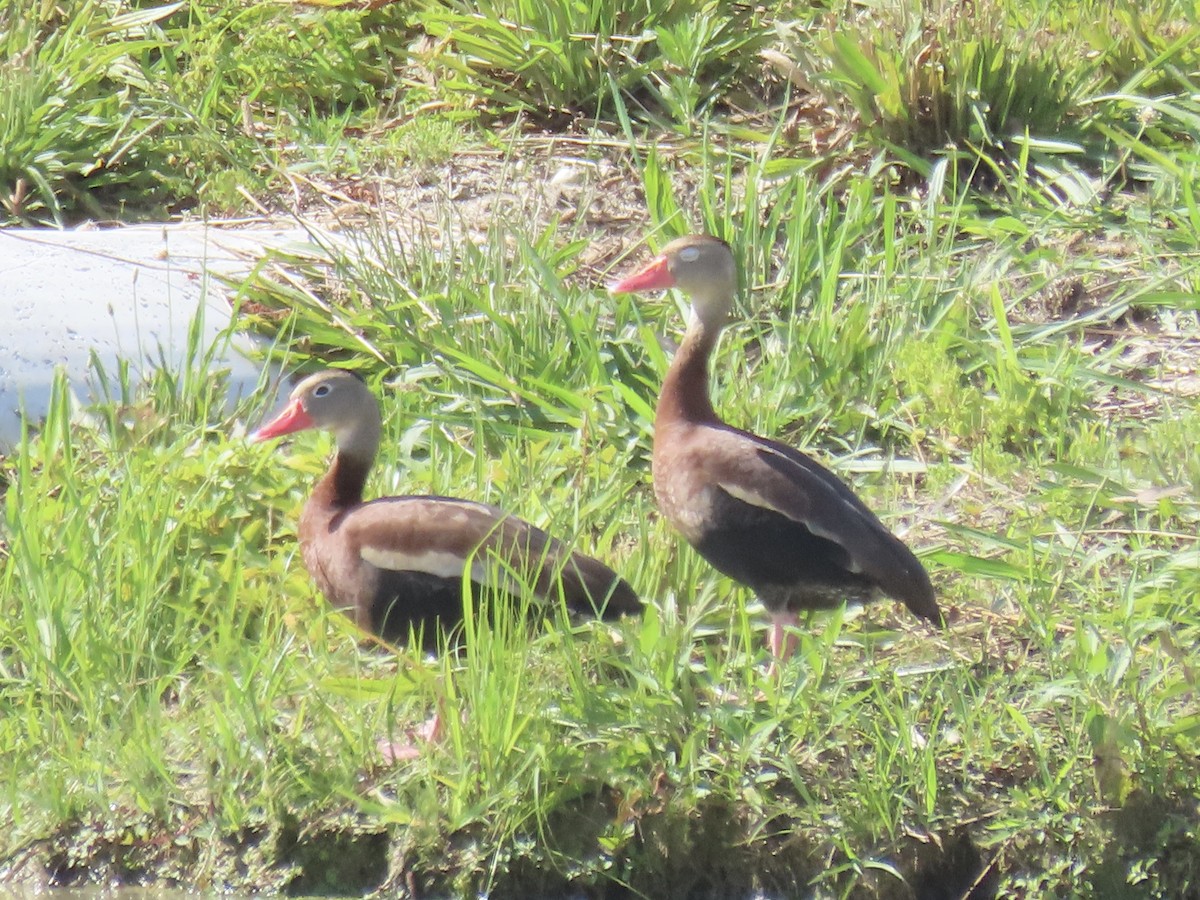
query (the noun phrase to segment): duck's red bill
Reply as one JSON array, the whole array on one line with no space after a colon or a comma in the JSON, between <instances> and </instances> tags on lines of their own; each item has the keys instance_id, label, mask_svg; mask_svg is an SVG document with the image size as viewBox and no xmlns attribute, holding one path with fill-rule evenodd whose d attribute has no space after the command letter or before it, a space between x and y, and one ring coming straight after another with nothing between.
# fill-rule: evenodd
<instances>
[{"instance_id":1,"label":"duck's red bill","mask_svg":"<svg viewBox=\"0 0 1200 900\"><path fill-rule=\"evenodd\" d=\"M281 414L250 435L250 441L258 442L314 427L314 421L304 409L300 399L292 400Z\"/></svg>"},{"instance_id":2,"label":"duck's red bill","mask_svg":"<svg viewBox=\"0 0 1200 900\"><path fill-rule=\"evenodd\" d=\"M658 256L632 274L609 285L610 293L626 293L669 288L675 286L675 280L670 271L668 261L665 256Z\"/></svg>"}]
</instances>

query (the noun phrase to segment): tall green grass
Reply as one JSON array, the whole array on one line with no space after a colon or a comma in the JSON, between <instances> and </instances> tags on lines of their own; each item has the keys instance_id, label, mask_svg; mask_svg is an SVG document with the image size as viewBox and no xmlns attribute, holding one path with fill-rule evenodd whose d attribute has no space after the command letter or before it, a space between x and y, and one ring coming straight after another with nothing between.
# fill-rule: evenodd
<instances>
[{"instance_id":1,"label":"tall green grass","mask_svg":"<svg viewBox=\"0 0 1200 900\"><path fill-rule=\"evenodd\" d=\"M245 444L238 421L257 423L267 402L229 417L204 378L169 379L81 423L61 389L49 417L6 462L0 665L4 665L5 857L31 853L69 880L171 874L187 883L347 890L413 883L430 892L552 893L620 885L643 897L742 893L892 896L930 876L930 846L965 829L1009 892L1177 896L1194 886L1195 673L1186 651L1197 639L1195 398L1177 391L1175 341L1196 333L1195 263L1176 230L1155 228L1151 196L1133 201L1119 221L1107 209L1047 207L1036 191L1003 219L952 182L938 196L916 199L868 174L819 179L767 153L730 158L722 137L704 151L695 200L662 158L643 160L651 235L703 228L730 236L745 267L738 313L714 361L715 403L729 421L798 443L839 471L926 557L951 624L944 636L922 631L889 605L813 618L780 680L765 676L764 621L742 589L715 574L656 517L647 464L655 395L684 318L676 302L608 297L579 267L587 226L537 230L499 219L485 241L400 237L382 222L291 266L292 278L247 283L245 297L291 311L274 324L289 369L336 362L361 368L384 399L385 441L374 493L431 492L485 499L567 536L621 570L651 603L643 620L573 626L557 613L531 633L504 615L480 622L465 651L434 660L368 645L315 596L295 551L295 517L331 446L319 437L274 450ZM411 727L442 708L447 740L404 768L383 765L374 743ZM1105 244L1065 239L1091 220L1125 248L1118 282ZM1180 337L1166 341L1129 324L1153 321ZM1181 188L1172 211L1183 222L1195 211Z\"/></svg>"},{"instance_id":2,"label":"tall green grass","mask_svg":"<svg viewBox=\"0 0 1200 900\"><path fill-rule=\"evenodd\" d=\"M121 189L131 195L156 193L163 183L145 154L157 130L170 126L138 99L148 89L148 74L138 62L163 48L155 25L179 8L179 4L110 13L101 4L85 0L69 12L47 2L24 4L9 1L0 5L0 165L0 199L5 219L46 220L61 224L69 212L79 210L95 216L103 209L99 197Z\"/></svg>"},{"instance_id":3,"label":"tall green grass","mask_svg":"<svg viewBox=\"0 0 1200 900\"><path fill-rule=\"evenodd\" d=\"M909 182L940 184L947 167L1004 203L1014 183L1044 194L1046 202L1088 203L1130 180L1152 184L1196 139L1195 58L1200 22L1191 3L1073 5L1068 12L1042 0L988 0L970 5L893 0L869 5L843 2L802 9L776 4L752 9L730 2L643 3L618 9L597 0L562 7L522 2L287 5L216 2L194 5L80 2L70 7L0 2L0 84L7 86L0 114L0 197L8 221L63 224L84 217L196 208L212 214L251 207L272 210L338 194L346 177L444 158L448 146L484 146L534 125L608 134L627 129L652 139L667 132L691 150L707 131L724 132L745 143L786 143L794 166L813 154L853 166L874 155L908 172ZM768 58L787 78L765 75Z\"/></svg>"}]
</instances>

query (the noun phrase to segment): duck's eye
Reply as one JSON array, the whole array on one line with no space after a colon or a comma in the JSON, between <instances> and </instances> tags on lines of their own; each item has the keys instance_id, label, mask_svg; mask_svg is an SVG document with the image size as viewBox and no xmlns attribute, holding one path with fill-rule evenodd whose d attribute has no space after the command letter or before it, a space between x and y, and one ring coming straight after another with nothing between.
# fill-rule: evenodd
<instances>
[{"instance_id":1,"label":"duck's eye","mask_svg":"<svg viewBox=\"0 0 1200 900\"><path fill-rule=\"evenodd\" d=\"M679 257L681 261L690 263L695 261L699 258L700 252L698 248L694 247L685 247L679 251Z\"/></svg>"},{"instance_id":2,"label":"duck's eye","mask_svg":"<svg viewBox=\"0 0 1200 900\"><path fill-rule=\"evenodd\" d=\"M321 398L327 396L330 392L331 388L326 384L321 384L314 388L313 395L316 398Z\"/></svg>"}]
</instances>

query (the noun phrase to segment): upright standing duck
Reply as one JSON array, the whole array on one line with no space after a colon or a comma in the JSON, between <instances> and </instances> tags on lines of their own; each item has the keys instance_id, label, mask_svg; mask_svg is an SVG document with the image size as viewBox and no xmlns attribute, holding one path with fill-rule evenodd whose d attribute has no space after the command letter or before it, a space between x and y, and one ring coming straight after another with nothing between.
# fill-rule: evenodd
<instances>
[{"instance_id":1,"label":"upright standing duck","mask_svg":"<svg viewBox=\"0 0 1200 900\"><path fill-rule=\"evenodd\" d=\"M315 374L298 383L282 413L251 436L257 442L312 428L332 431L338 444L335 459L304 507L299 524L299 542L306 567L331 605L346 612L361 629L390 641L406 641L411 632L423 635L425 646L435 646L439 629L451 629L462 620L464 576L475 584L516 592L525 581L538 600L547 601L561 594L571 611L610 617L639 611L642 603L627 582L599 561L572 551L540 529L491 505L439 496L402 496L363 501L363 489L380 444L381 422L378 404L365 383L352 372L333 369Z\"/></svg>"},{"instance_id":2,"label":"upright standing duck","mask_svg":"<svg viewBox=\"0 0 1200 900\"><path fill-rule=\"evenodd\" d=\"M660 511L694 548L718 570L753 589L773 617L768 644L775 659L784 660L795 648L786 628L796 625L798 612L835 607L845 602L866 602L884 594L901 601L918 616L941 626L943 621L928 574L914 555L834 474L792 447L725 424L715 413L709 395L708 361L729 316L736 292L737 276L733 253L724 241L705 234L674 239L649 263L609 287L614 294L677 288L692 299L692 318L664 381L656 413L652 463L654 489Z\"/></svg>"}]
</instances>

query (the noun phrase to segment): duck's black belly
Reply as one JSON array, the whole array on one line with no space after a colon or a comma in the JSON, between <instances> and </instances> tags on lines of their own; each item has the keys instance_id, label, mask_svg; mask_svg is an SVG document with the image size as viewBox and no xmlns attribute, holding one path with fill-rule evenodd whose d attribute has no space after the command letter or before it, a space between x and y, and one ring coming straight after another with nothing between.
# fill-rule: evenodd
<instances>
[{"instance_id":1,"label":"duck's black belly","mask_svg":"<svg viewBox=\"0 0 1200 900\"><path fill-rule=\"evenodd\" d=\"M371 600L369 616L372 632L393 643L407 643L415 637L428 650L436 647L440 630L449 631L460 625L463 617L463 586L461 578L453 580L418 572L387 571L382 573Z\"/></svg>"},{"instance_id":2,"label":"duck's black belly","mask_svg":"<svg viewBox=\"0 0 1200 900\"><path fill-rule=\"evenodd\" d=\"M371 631L391 643L404 644L415 642L426 650L436 650L444 633L453 645L461 628L465 605L472 615L478 614L482 597L514 609L519 608L517 600L506 593L470 584L467 588L473 596L464 599L462 578L446 578L417 571L387 571L382 573L370 605Z\"/></svg>"},{"instance_id":3,"label":"duck's black belly","mask_svg":"<svg viewBox=\"0 0 1200 900\"><path fill-rule=\"evenodd\" d=\"M875 585L863 575L852 571L849 554L840 544L814 534L802 524L773 511L750 505L725 495L714 507L715 514L694 546L709 563L726 575L752 588L771 611L833 608L848 601L863 602L872 599L876 592Z\"/></svg>"}]
</instances>

